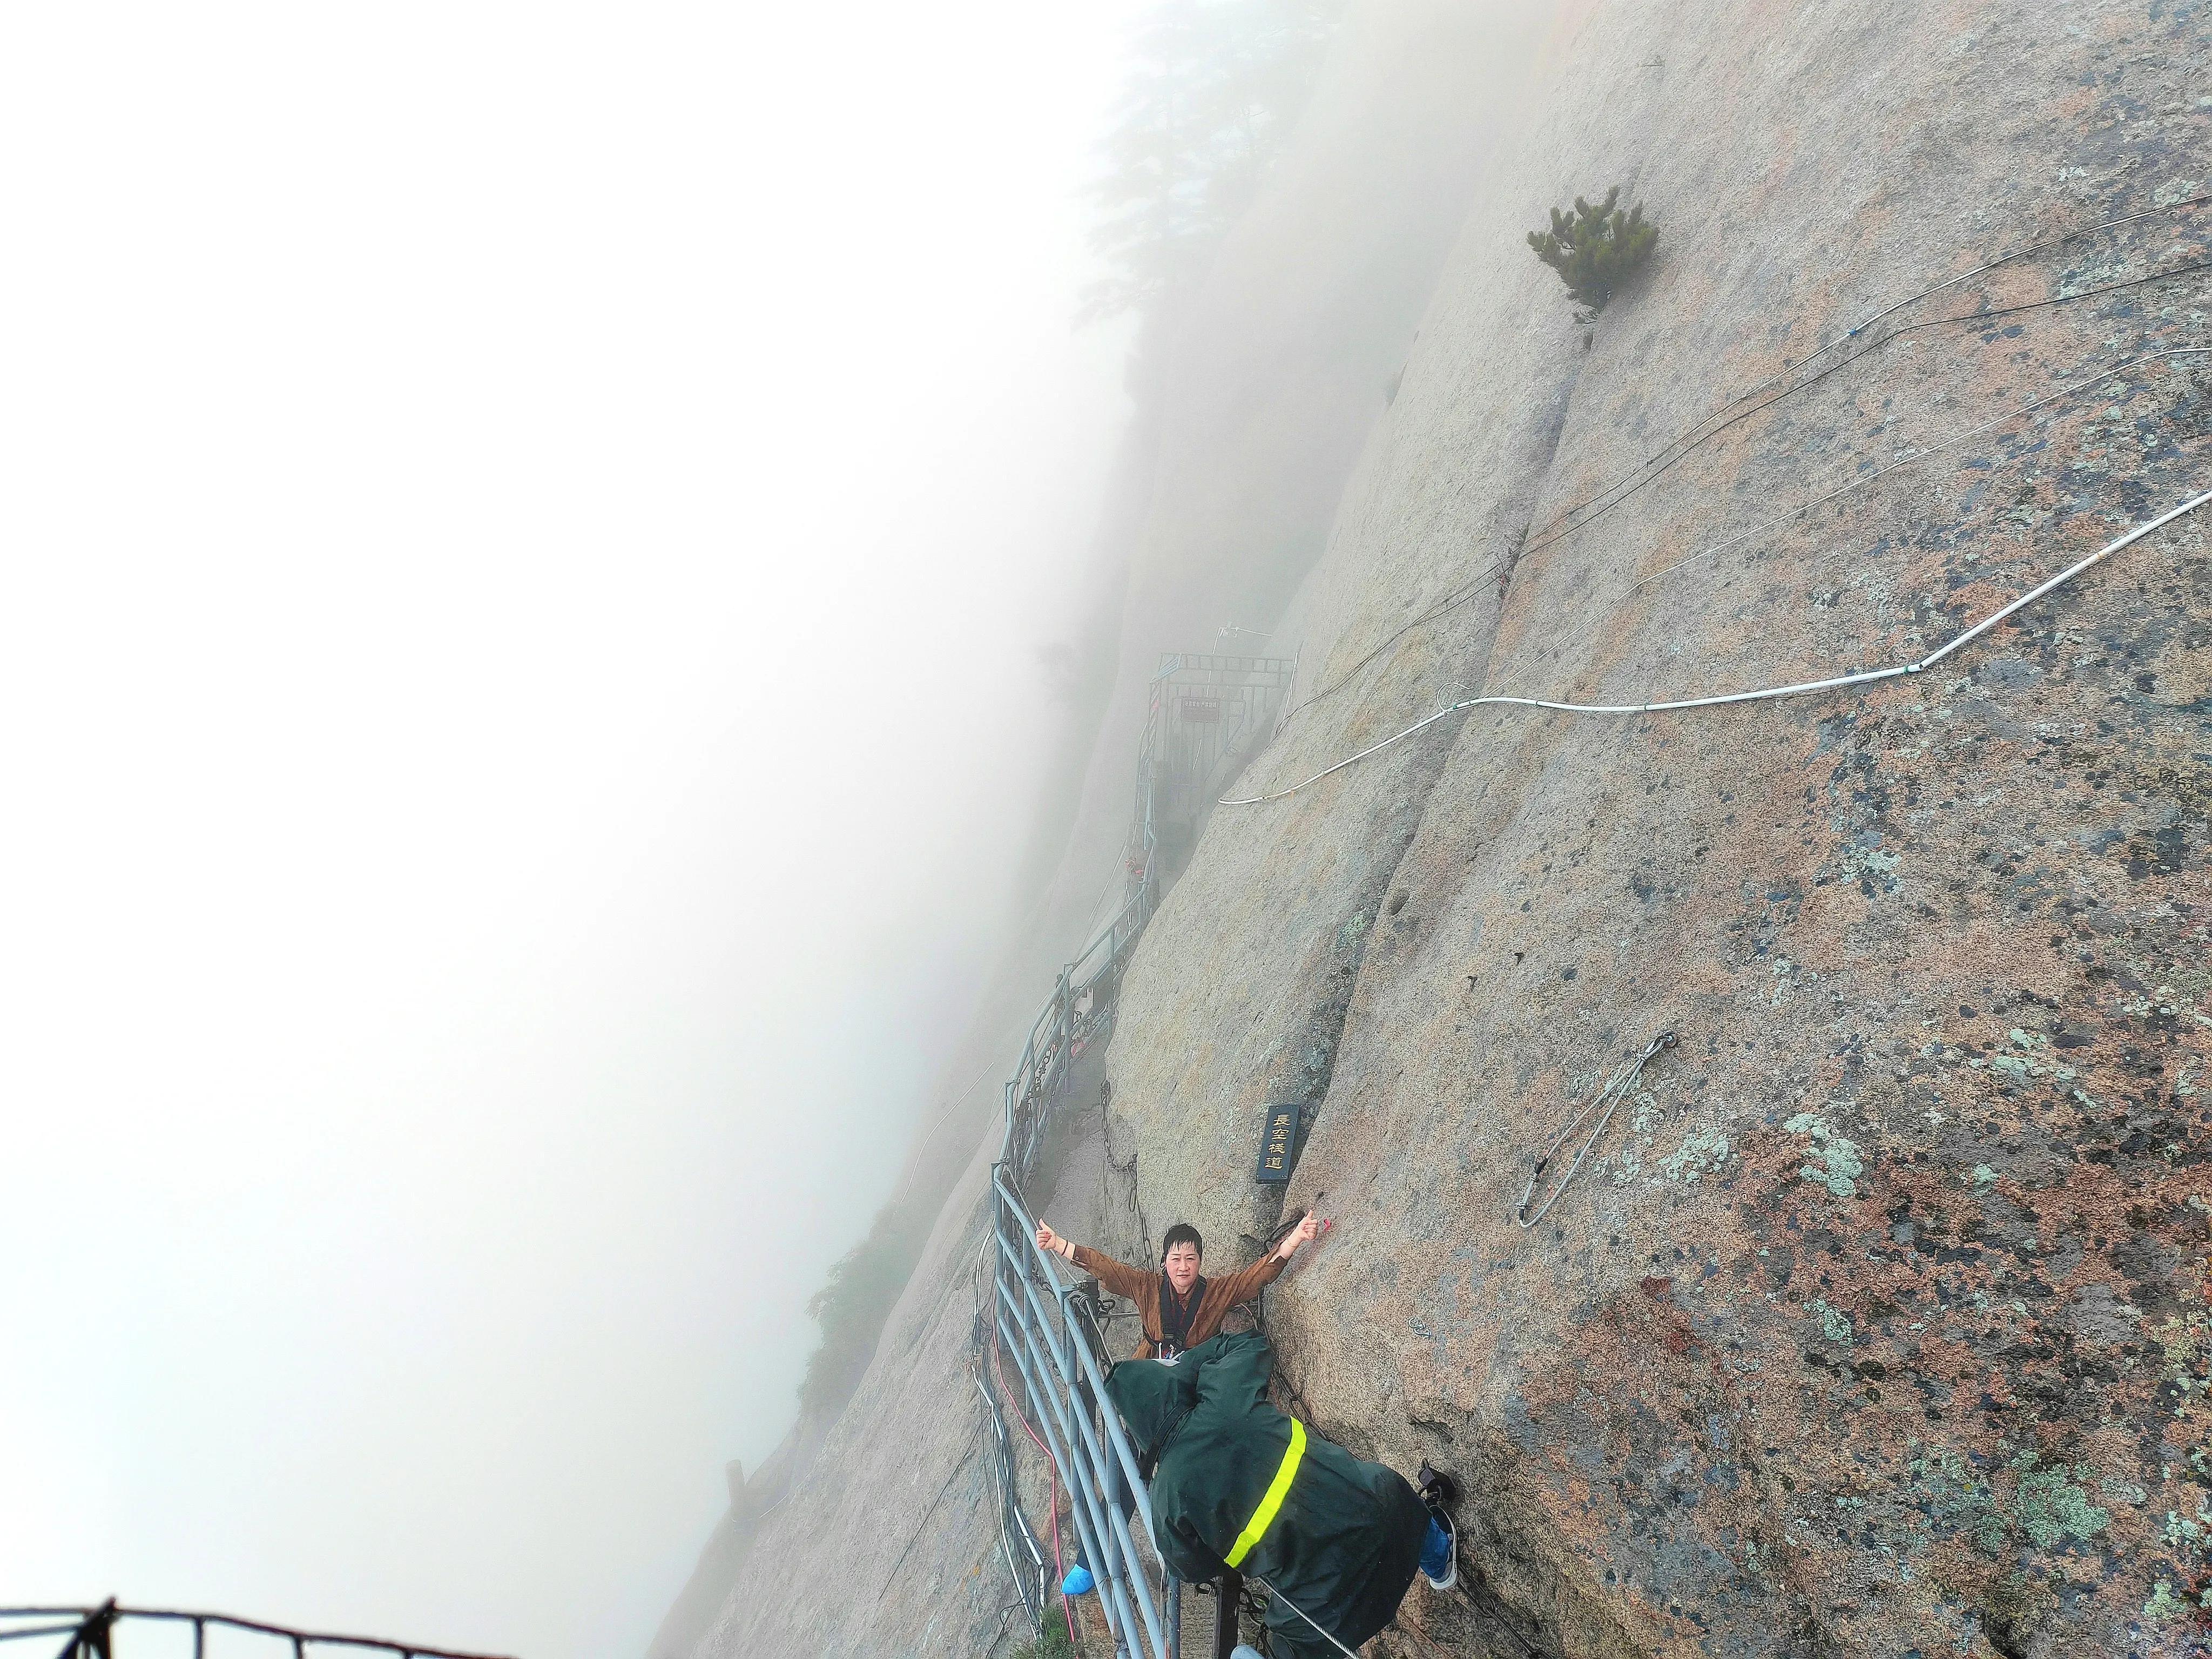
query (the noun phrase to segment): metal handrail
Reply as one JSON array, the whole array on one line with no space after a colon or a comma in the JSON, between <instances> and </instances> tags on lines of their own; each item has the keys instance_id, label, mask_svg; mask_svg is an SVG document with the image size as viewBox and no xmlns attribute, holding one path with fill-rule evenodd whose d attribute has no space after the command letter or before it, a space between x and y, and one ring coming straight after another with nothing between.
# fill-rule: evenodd
<instances>
[{"instance_id":1,"label":"metal handrail","mask_svg":"<svg viewBox=\"0 0 2212 1659\"><path fill-rule=\"evenodd\" d=\"M305 1631L224 1613L122 1607L112 1599L95 1608L46 1607L0 1608L0 1641L65 1632L70 1638L61 1659L106 1659L112 1650L112 1633L116 1626L126 1620L189 1624L192 1629L192 1650L196 1656L204 1654L206 1633L210 1626L239 1630L289 1641L295 1659L302 1659L308 1646L363 1649L411 1659L488 1659L483 1656L376 1638ZM6 1628L5 1621L32 1618L64 1618L73 1621L66 1626Z\"/></svg>"},{"instance_id":2,"label":"metal handrail","mask_svg":"<svg viewBox=\"0 0 2212 1659\"><path fill-rule=\"evenodd\" d=\"M1029 1250L1037 1265L1042 1268L1060 1308L1063 1328L1073 1334L1080 1331L1080 1325L1066 1304L1073 1288L1062 1285L1048 1256L1035 1249L1032 1223L1018 1195L1001 1182L995 1183L1003 1206L1030 1225ZM1135 1488L1142 1493L1146 1485L1136 1458L1116 1415L1109 1413L1106 1419L1110 1438L1125 1471ZM1106 1378L1089 1341L1080 1341L1074 1344L1085 1379L1103 1395Z\"/></svg>"},{"instance_id":3,"label":"metal handrail","mask_svg":"<svg viewBox=\"0 0 2212 1659\"><path fill-rule=\"evenodd\" d=\"M1065 1472L1073 1466L1065 1402L1049 1387L1044 1374L1046 1359L1032 1326L1002 1314L998 1321L998 1329L1011 1352L1054 1466ZM1109 1595L1115 1595L1121 1574L1104 1570L1097 1503L1099 1497L1086 1483L1071 1482L1071 1511L1077 1528L1079 1543L1086 1558L1100 1561Z\"/></svg>"},{"instance_id":4,"label":"metal handrail","mask_svg":"<svg viewBox=\"0 0 2212 1659\"><path fill-rule=\"evenodd\" d=\"M1001 1293L1018 1319L1024 1301L1055 1366L1054 1406L1075 1469L1062 1468L1072 1491L1113 1486L1117 1473L1149 1517L1149 1489L1117 1415L1106 1402L1104 1371L1070 1304L1073 1287L1063 1285L1050 1259L1034 1244L1034 1222L1016 1194L994 1172L997 1233L1003 1267ZM1116 1581L1127 1577L1126 1595L1134 1600L1158 1653L1161 1636L1149 1580L1118 1504L1101 1492L1095 1498L1111 1538L1104 1559ZM1102 1402L1097 1415L1104 1426L1112 1462L1091 1426L1091 1401ZM1036 1277L1041 1273L1054 1310L1049 1313L1036 1291ZM1019 1303L1005 1288L1006 1277L1019 1282L1024 1296ZM1004 1223L1010 1217L1016 1224L1011 1237ZM1092 1555L1095 1574L1100 1559Z\"/></svg>"},{"instance_id":5,"label":"metal handrail","mask_svg":"<svg viewBox=\"0 0 2212 1659\"><path fill-rule=\"evenodd\" d=\"M1036 1419L1071 1496L1071 1510L1120 1652L1169 1659L1164 1606L1173 1587L1162 1567L1158 1584L1140 1556L1117 1504L1091 1422L1094 1400L1119 1455L1128 1450L1117 1418L1105 1401L1102 1373L1068 1315L1064 1288L1030 1236L1008 1237L1003 1227L999 1231L1000 1332L1014 1358ZM1122 1470L1140 1509L1149 1516L1149 1492L1128 1455ZM1056 1322L1038 1296L1031 1272L1042 1271L1060 1316ZM1000 1218L1009 1211L1004 1186L994 1182ZM1140 1646L1134 1638L1139 1632L1150 1643Z\"/></svg>"},{"instance_id":6,"label":"metal handrail","mask_svg":"<svg viewBox=\"0 0 2212 1659\"><path fill-rule=\"evenodd\" d=\"M1120 911L1064 968L1030 1030L1005 1093L1005 1127L989 1190L993 1287L988 1330L1015 1370L1038 1437L1067 1491L1077 1536L1098 1584L1099 1603L1121 1659L1173 1659L1180 1646L1180 1588L1160 1559L1150 1530L1149 1489L1125 1430L1105 1394L1106 1363L1053 1263L1035 1244L1035 1224L1021 1195L1080 1041L1104 1020L1134 947L1158 904L1161 888L1156 805L1163 756L1163 732L1178 681L1255 688L1264 697L1282 698L1294 665L1274 659L1182 653L1165 655L1148 685L1128 852L1128 884ZM1011 1541L1017 1534L1033 1545L1035 1534L1018 1509L1000 1400L979 1364L977 1379L998 1422L1001 1542L1026 1606L1030 1591ZM1115 1492L1124 1485L1145 1517L1143 1552ZM1042 1558L1032 1547L1042 1589Z\"/></svg>"}]
</instances>

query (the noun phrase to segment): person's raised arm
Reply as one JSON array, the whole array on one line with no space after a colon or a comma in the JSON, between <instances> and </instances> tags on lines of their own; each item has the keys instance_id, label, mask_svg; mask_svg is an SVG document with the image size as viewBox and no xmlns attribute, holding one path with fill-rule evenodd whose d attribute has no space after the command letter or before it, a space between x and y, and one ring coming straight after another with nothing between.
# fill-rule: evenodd
<instances>
[{"instance_id":1,"label":"person's raised arm","mask_svg":"<svg viewBox=\"0 0 2212 1659\"><path fill-rule=\"evenodd\" d=\"M1273 1254L1286 1264L1299 1248L1318 1237L1327 1224L1314 1212L1309 1212L1276 1248Z\"/></svg>"},{"instance_id":2,"label":"person's raised arm","mask_svg":"<svg viewBox=\"0 0 2212 1659\"><path fill-rule=\"evenodd\" d=\"M1229 1304L1232 1306L1250 1300L1282 1273L1299 1246L1319 1236L1324 1225L1316 1216L1310 1213L1297 1224L1276 1248L1261 1260L1223 1281Z\"/></svg>"},{"instance_id":3,"label":"person's raised arm","mask_svg":"<svg viewBox=\"0 0 2212 1659\"><path fill-rule=\"evenodd\" d=\"M1146 1269L1135 1267L1060 1237L1041 1219L1036 1226L1036 1241L1040 1250L1058 1255L1095 1278L1109 1293L1133 1298L1153 1275Z\"/></svg>"}]
</instances>

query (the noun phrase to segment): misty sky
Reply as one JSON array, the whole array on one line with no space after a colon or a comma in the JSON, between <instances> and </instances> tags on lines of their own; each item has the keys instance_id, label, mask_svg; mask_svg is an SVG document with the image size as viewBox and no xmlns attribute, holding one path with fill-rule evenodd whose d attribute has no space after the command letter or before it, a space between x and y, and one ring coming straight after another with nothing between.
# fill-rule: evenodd
<instances>
[{"instance_id":1,"label":"misty sky","mask_svg":"<svg viewBox=\"0 0 2212 1659\"><path fill-rule=\"evenodd\" d=\"M722 1461L762 1456L789 1423L810 1292L881 1200L1000 933L1050 714L1038 650L1073 634L1072 597L1121 414L1122 334L1068 328L1087 267L1083 203L1133 8L984 0L925 8L410 3L344 8L210 2L10 8L0 31L0 1599L180 1605L561 1659L641 1652L723 1505Z\"/></svg>"}]
</instances>

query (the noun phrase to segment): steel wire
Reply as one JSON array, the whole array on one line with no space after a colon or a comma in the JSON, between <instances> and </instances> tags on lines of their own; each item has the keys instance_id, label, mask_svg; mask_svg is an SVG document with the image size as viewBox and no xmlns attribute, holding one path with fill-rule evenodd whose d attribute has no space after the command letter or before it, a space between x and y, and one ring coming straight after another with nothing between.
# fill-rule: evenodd
<instances>
[{"instance_id":1,"label":"steel wire","mask_svg":"<svg viewBox=\"0 0 2212 1659\"><path fill-rule=\"evenodd\" d=\"M1281 799L1413 735L1451 714L1483 706L1521 707L1580 714L1644 714L1763 701L1867 684L1924 671L2029 604L2063 586L2104 558L2165 525L2193 512L2212 498L2209 490L2136 527L2009 603L1924 657L1911 663L1789 684L1688 698L1619 704L1584 703L1510 695L1482 696L1459 701L1284 789L1218 801L1221 805L1254 805Z\"/></svg>"},{"instance_id":2,"label":"steel wire","mask_svg":"<svg viewBox=\"0 0 2212 1659\"><path fill-rule=\"evenodd\" d=\"M2003 307L1911 324L1885 335L1865 348L1788 386L1753 407L1737 410L1794 371L1883 318L1966 278L1954 278L1899 302L1726 404L1672 440L1629 474L1585 501L1559 512L1535 535L1482 568L1424 612L1401 625L1337 678L1286 711L1278 726L1340 691L1406 635L1471 599L1487 580L1519 558L1549 547L1601 517L1723 431L1825 379L1828 374L1911 332L1951 324L1980 322L2023 312L2073 303L2175 276L2212 269L2212 260L2204 260L2112 284ZM1970 276L2073 239L2069 235L1976 268ZM2084 235L2172 210L2157 209L2073 234ZM2171 205L2175 210L2212 203L2209 193ZM1589 514L1563 525L1571 515ZM1701 430L1717 419L1723 424Z\"/></svg>"},{"instance_id":3,"label":"steel wire","mask_svg":"<svg viewBox=\"0 0 2212 1659\"><path fill-rule=\"evenodd\" d=\"M2065 303L2205 268L2207 261L2100 288L1996 309L1918 322L1889 331L1813 375L1794 382L1755 408L1729 414L1805 367L1899 312L1976 276L2061 246L2124 225L2212 203L2210 192L2081 228L1985 263L1899 301L1822 345L1684 429L1630 472L1584 501L1561 510L1536 533L1535 546L1547 545L1556 538L1549 533L1568 519L1597 506L1615 490L1627 489L1641 472L1656 467L1662 471L1742 418L1816 382L1849 362L1856 362L1908 333L1951 322L1971 321ZM1589 520L1586 520L1562 530L1562 535ZM1684 445L1680 456L1671 453Z\"/></svg>"}]
</instances>

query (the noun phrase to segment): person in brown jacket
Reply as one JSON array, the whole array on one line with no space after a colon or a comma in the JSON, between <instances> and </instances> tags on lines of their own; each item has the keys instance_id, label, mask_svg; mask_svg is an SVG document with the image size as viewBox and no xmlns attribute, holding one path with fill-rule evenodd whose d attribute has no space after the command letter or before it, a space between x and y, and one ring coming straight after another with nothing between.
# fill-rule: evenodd
<instances>
[{"instance_id":1,"label":"person in brown jacket","mask_svg":"<svg viewBox=\"0 0 2212 1659\"><path fill-rule=\"evenodd\" d=\"M1182 1222L1170 1227L1164 1237L1161 1271L1157 1273L1134 1267L1060 1237L1040 1220L1035 1237L1039 1249L1062 1255L1112 1293L1131 1299L1140 1315L1145 1337L1133 1357L1170 1361L1218 1334L1230 1309L1253 1299L1282 1272L1299 1247L1317 1237L1323 1228L1318 1218L1310 1213L1264 1259L1221 1280L1209 1280L1202 1275L1202 1239L1195 1228Z\"/></svg>"},{"instance_id":2,"label":"person in brown jacket","mask_svg":"<svg viewBox=\"0 0 2212 1659\"><path fill-rule=\"evenodd\" d=\"M1222 1280L1210 1282L1201 1274L1202 1240L1197 1230L1185 1222L1171 1225L1164 1235L1161 1269L1157 1274L1062 1238L1040 1219L1034 1238L1039 1249L1059 1255L1097 1279L1103 1290L1131 1299L1139 1312L1145 1336L1133 1358L1174 1364L1181 1355L1216 1334L1229 1310L1254 1298L1282 1272L1298 1247L1319 1236L1325 1225L1310 1212L1265 1258ZM1095 1578L1079 1543L1075 1566L1062 1584L1063 1595L1085 1594L1095 1589ZM1107 1471L1111 1496L1126 1519L1134 1514L1135 1493L1113 1468Z\"/></svg>"}]
</instances>

